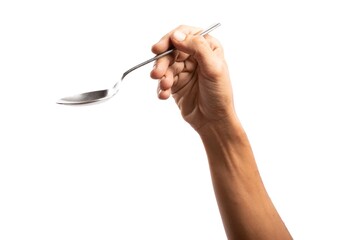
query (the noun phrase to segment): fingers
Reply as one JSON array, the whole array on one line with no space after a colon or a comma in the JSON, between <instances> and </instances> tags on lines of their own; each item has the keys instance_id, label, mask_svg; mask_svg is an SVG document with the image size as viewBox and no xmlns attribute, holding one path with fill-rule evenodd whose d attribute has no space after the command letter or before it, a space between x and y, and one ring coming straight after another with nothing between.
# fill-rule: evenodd
<instances>
[{"instance_id":1,"label":"fingers","mask_svg":"<svg viewBox=\"0 0 360 240\"><path fill-rule=\"evenodd\" d=\"M202 36L198 34L202 29L182 25L170 32L160 39L161 40L152 47L152 51L157 54L167 50L172 47L177 48L177 56L172 55L159 59L156 64L156 68L151 73L151 78L158 79L162 77L166 70L174 61L184 61L190 57L191 55L204 71L210 74L214 73L214 70L219 69L219 64L218 66L219 59L223 59L223 51L219 42L209 34Z\"/></svg>"},{"instance_id":2,"label":"fingers","mask_svg":"<svg viewBox=\"0 0 360 240\"><path fill-rule=\"evenodd\" d=\"M162 100L164 100L168 99L171 95L171 91L170 87L169 89L162 90L160 87L160 83L158 86L158 98Z\"/></svg>"},{"instance_id":3,"label":"fingers","mask_svg":"<svg viewBox=\"0 0 360 240\"><path fill-rule=\"evenodd\" d=\"M159 79L163 76L164 76L168 68L173 61L173 57L168 55L161 58L156 61L152 70L150 74L151 78L155 79Z\"/></svg>"},{"instance_id":4,"label":"fingers","mask_svg":"<svg viewBox=\"0 0 360 240\"><path fill-rule=\"evenodd\" d=\"M162 37L159 42L152 46L152 50L156 55L174 47L177 50L172 53L157 60L150 74L151 78L156 79L160 79L158 85L158 95L160 99L168 99L172 92L176 92L177 86L176 82L180 75L184 76L184 74L194 72L199 64L203 72L212 76L220 75L221 69L221 65L218 60L223 58L223 52L220 43L214 38L209 35L202 36L198 35L201 29L182 25Z\"/></svg>"},{"instance_id":5,"label":"fingers","mask_svg":"<svg viewBox=\"0 0 360 240\"><path fill-rule=\"evenodd\" d=\"M156 79L160 79L165 73L167 68L175 61L183 61L188 58L189 55L183 52L175 51L174 54L171 54L163 57L157 60L155 64L153 69L150 74L151 78ZM171 37L176 30L182 31L183 32L187 34L193 34L197 33L202 30L198 28L182 25L170 32L161 38L158 43L154 44L152 47L152 52L156 54L159 54L168 50L174 47L172 43Z\"/></svg>"},{"instance_id":6,"label":"fingers","mask_svg":"<svg viewBox=\"0 0 360 240\"><path fill-rule=\"evenodd\" d=\"M173 84L173 75L171 70L169 70L169 66L173 61L173 57L167 56L164 57L159 59L158 59L153 68L153 69L150 74L152 79L158 79L158 87L157 92L159 99L163 99L164 100L169 98L171 94L171 88Z\"/></svg>"},{"instance_id":7,"label":"fingers","mask_svg":"<svg viewBox=\"0 0 360 240\"><path fill-rule=\"evenodd\" d=\"M184 52L192 56L204 70L211 70L217 63L218 58L220 52L222 55L222 49L220 45L215 38L208 35L204 36L196 35L187 35L183 32L176 30L170 37L173 44L178 51Z\"/></svg>"},{"instance_id":8,"label":"fingers","mask_svg":"<svg viewBox=\"0 0 360 240\"><path fill-rule=\"evenodd\" d=\"M159 80L158 85L157 92L159 100L160 99L164 100L168 99L171 95L171 88L173 84L174 81L172 80L174 79L172 74L170 73L168 73L168 74L164 76Z\"/></svg>"},{"instance_id":9,"label":"fingers","mask_svg":"<svg viewBox=\"0 0 360 240\"><path fill-rule=\"evenodd\" d=\"M178 78L178 74L182 71L183 67L183 64L179 63L175 63L170 67L169 67L163 76L159 79L157 92L158 94L159 99L168 99L171 95L173 86L175 85Z\"/></svg>"}]
</instances>

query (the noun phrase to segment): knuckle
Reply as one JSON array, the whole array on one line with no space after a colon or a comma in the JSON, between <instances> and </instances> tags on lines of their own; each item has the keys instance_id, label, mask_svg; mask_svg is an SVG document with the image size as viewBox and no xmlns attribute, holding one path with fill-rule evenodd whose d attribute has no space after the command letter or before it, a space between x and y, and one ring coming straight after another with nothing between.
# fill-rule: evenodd
<instances>
[{"instance_id":1,"label":"knuckle","mask_svg":"<svg viewBox=\"0 0 360 240\"><path fill-rule=\"evenodd\" d=\"M199 35L195 36L192 38L193 43L195 43L197 45L206 45L208 44L206 40L203 36L197 36Z\"/></svg>"}]
</instances>

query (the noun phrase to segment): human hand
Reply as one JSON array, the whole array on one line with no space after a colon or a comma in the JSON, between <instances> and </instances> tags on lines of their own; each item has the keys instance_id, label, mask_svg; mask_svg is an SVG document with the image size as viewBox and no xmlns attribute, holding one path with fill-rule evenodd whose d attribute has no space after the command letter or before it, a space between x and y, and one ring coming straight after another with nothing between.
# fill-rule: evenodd
<instances>
[{"instance_id":1,"label":"human hand","mask_svg":"<svg viewBox=\"0 0 360 240\"><path fill-rule=\"evenodd\" d=\"M158 87L158 97L161 99L167 99L172 95L180 109L183 117L195 130L198 130L208 123L220 122L234 116L234 110L231 85L228 69L224 56L222 47L216 39L209 35L202 36L197 35L202 29L188 26L181 26L168 33L157 43L152 47L152 51L156 54L163 52L174 46L176 49L172 55L168 55L157 60L151 73L151 78L159 80Z\"/></svg>"}]
</instances>

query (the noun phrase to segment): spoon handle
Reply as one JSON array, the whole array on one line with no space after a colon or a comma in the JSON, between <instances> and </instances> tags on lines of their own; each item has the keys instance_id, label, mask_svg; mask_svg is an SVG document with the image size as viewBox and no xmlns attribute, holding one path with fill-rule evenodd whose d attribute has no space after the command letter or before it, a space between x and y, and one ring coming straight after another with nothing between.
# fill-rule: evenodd
<instances>
[{"instance_id":1,"label":"spoon handle","mask_svg":"<svg viewBox=\"0 0 360 240\"><path fill-rule=\"evenodd\" d=\"M141 63L131 68L125 72L124 72L122 76L121 81L123 80L125 76L134 70L145 65L158 59L171 53L176 49L174 48L171 49L166 51L160 54L156 55L156 56ZM211 25L209 28L208 28L201 32L199 35L203 36L209 33L213 30L221 25L220 23L219 23Z\"/></svg>"}]
</instances>

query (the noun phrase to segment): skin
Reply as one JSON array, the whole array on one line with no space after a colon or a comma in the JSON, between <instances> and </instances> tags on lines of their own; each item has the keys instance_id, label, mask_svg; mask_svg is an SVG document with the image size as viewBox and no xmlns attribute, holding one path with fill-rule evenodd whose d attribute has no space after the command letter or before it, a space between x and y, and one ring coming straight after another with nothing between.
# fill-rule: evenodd
<instances>
[{"instance_id":1,"label":"skin","mask_svg":"<svg viewBox=\"0 0 360 240\"><path fill-rule=\"evenodd\" d=\"M188 26L180 26L164 36L152 47L152 51L156 54L163 52L173 46L177 49L172 55L161 58L155 64L150 76L158 81L158 97L165 100L172 96L176 102L184 119L197 131L203 142L207 155L215 194L223 223L228 239L255 239L259 240L266 239L292 239L290 234L272 202L264 186L247 136L235 112L231 83L228 69L221 44L210 35L202 36L197 35L202 29Z\"/></svg>"}]
</instances>

